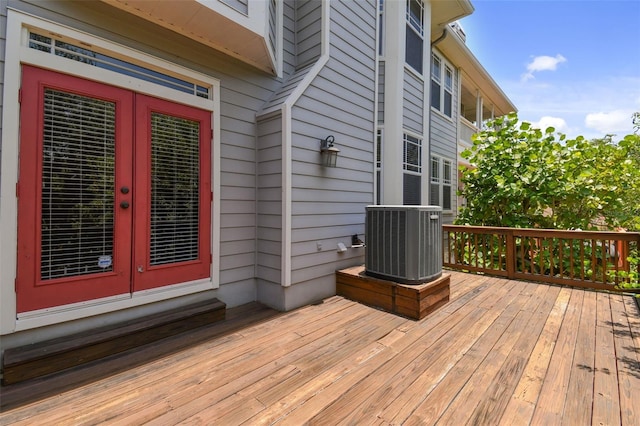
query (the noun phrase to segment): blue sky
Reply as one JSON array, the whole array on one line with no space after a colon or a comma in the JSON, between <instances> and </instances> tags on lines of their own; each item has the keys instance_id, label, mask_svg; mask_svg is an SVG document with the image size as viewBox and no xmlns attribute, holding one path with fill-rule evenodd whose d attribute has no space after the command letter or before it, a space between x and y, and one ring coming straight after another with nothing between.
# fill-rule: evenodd
<instances>
[{"instance_id":1,"label":"blue sky","mask_svg":"<svg viewBox=\"0 0 640 426\"><path fill-rule=\"evenodd\" d=\"M516 106L521 120L529 121L545 129L549 124L570 137L582 135L588 138L601 137L611 132L619 137L632 133L631 114L640 110L640 0L568 0L554 1L532 0L471 0L476 12L460 21L467 36L467 45Z\"/></svg>"}]
</instances>

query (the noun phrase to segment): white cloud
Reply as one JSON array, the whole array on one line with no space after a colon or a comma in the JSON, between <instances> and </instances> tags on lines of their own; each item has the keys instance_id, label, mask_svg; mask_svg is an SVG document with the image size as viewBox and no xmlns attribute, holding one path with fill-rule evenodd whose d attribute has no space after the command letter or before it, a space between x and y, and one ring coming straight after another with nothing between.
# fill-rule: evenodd
<instances>
[{"instance_id":1,"label":"white cloud","mask_svg":"<svg viewBox=\"0 0 640 426\"><path fill-rule=\"evenodd\" d=\"M616 134L628 132L630 133L632 128L631 119L633 112L632 110L619 110L621 109L607 112L600 112L587 114L584 121L586 127L596 130L604 135L607 134Z\"/></svg>"},{"instance_id":2,"label":"white cloud","mask_svg":"<svg viewBox=\"0 0 640 426\"><path fill-rule=\"evenodd\" d=\"M531 122L539 122L543 116L562 117L566 122L568 129L561 131L571 138L581 135L588 139L595 138L601 138L608 133L615 133L618 138L633 132L633 128L631 124L631 112L640 110L640 75L636 76L603 75L597 79L585 79L575 75L559 76L557 81L541 83L541 80L532 80L524 84L517 79L500 82L501 86L518 109L520 120ZM608 129L604 132L585 125L587 115L597 113L609 113L620 110L630 113L622 119L623 126L614 131Z\"/></svg>"},{"instance_id":3,"label":"white cloud","mask_svg":"<svg viewBox=\"0 0 640 426\"><path fill-rule=\"evenodd\" d=\"M540 129L544 132L548 127L554 127L556 132L566 133L569 129L569 128L566 122L563 118L548 116L542 116L539 121L535 122L531 122L532 127Z\"/></svg>"},{"instance_id":4,"label":"white cloud","mask_svg":"<svg viewBox=\"0 0 640 426\"><path fill-rule=\"evenodd\" d=\"M548 71L556 71L558 64L568 61L565 57L558 53L555 57L547 56L545 55L534 57L532 61L527 66L527 73L522 75L522 80L526 81L534 78L533 72Z\"/></svg>"}]
</instances>

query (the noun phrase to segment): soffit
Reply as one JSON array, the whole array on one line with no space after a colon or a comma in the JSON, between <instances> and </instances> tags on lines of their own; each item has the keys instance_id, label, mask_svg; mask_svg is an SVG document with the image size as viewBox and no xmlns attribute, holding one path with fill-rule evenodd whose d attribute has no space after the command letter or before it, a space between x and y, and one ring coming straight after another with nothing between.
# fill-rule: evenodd
<instances>
[{"instance_id":1,"label":"soffit","mask_svg":"<svg viewBox=\"0 0 640 426\"><path fill-rule=\"evenodd\" d=\"M160 1L138 0L100 0L105 3L135 15L227 54L264 71L274 74L275 67L272 61L264 35L258 34L245 26L217 12L210 7L195 0L168 0Z\"/></svg>"}]
</instances>

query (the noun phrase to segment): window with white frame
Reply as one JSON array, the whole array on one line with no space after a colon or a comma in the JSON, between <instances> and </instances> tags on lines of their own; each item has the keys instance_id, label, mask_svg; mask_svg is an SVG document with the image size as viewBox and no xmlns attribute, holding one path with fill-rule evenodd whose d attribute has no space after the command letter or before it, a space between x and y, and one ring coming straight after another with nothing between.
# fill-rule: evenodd
<instances>
[{"instance_id":1,"label":"window with white frame","mask_svg":"<svg viewBox=\"0 0 640 426\"><path fill-rule=\"evenodd\" d=\"M424 7L421 0L407 0L406 7L406 18L405 55L405 62L421 75L423 71L423 53L424 31Z\"/></svg>"},{"instance_id":2,"label":"window with white frame","mask_svg":"<svg viewBox=\"0 0 640 426\"><path fill-rule=\"evenodd\" d=\"M431 159L430 184L430 205L437 205L442 207L444 211L450 211L452 208L452 187L453 163L451 160L442 158L437 156L432 156Z\"/></svg>"},{"instance_id":3,"label":"window with white frame","mask_svg":"<svg viewBox=\"0 0 640 426\"><path fill-rule=\"evenodd\" d=\"M421 205L421 184L422 162L422 139L404 133L403 162L403 204L408 205Z\"/></svg>"},{"instance_id":4,"label":"window with white frame","mask_svg":"<svg viewBox=\"0 0 640 426\"><path fill-rule=\"evenodd\" d=\"M452 117L453 105L454 70L444 59L432 52L431 69L431 106L435 109L441 112L448 117Z\"/></svg>"}]
</instances>

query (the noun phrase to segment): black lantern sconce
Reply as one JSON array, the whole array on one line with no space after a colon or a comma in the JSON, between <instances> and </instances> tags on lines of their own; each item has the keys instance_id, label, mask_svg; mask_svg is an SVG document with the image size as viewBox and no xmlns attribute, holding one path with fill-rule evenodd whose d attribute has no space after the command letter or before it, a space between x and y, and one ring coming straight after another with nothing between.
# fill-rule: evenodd
<instances>
[{"instance_id":1,"label":"black lantern sconce","mask_svg":"<svg viewBox=\"0 0 640 426\"><path fill-rule=\"evenodd\" d=\"M322 158L322 165L329 167L336 167L337 159L339 151L334 145L334 136L330 135L326 139L320 140L320 151Z\"/></svg>"}]
</instances>

